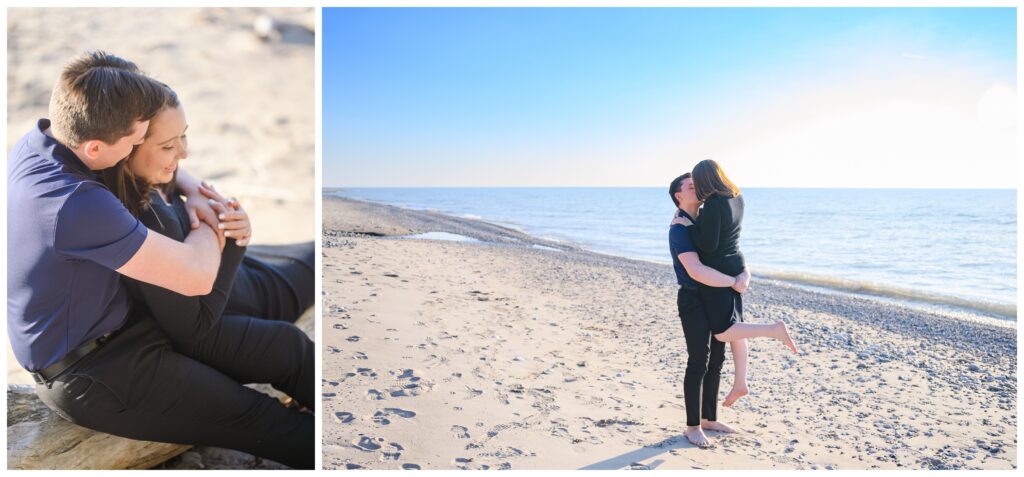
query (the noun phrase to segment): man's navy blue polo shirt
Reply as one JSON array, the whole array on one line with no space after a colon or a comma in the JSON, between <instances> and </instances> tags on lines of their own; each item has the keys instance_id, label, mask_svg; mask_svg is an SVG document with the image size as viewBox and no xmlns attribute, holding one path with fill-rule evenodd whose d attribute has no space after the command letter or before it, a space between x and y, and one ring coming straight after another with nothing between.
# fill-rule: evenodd
<instances>
[{"instance_id":1,"label":"man's navy blue polo shirt","mask_svg":"<svg viewBox=\"0 0 1024 477\"><path fill-rule=\"evenodd\" d=\"M129 261L139 249L147 236L147 230L94 175L74 153L43 132L49 127L49 120L43 119L15 144L9 157L7 215L8 332L14 353L20 365L34 372L55 363L73 349L120 327L128 316L129 298L116 270Z\"/></svg>"},{"instance_id":2,"label":"man's navy blue polo shirt","mask_svg":"<svg viewBox=\"0 0 1024 477\"><path fill-rule=\"evenodd\" d=\"M677 279L678 285L689 285L696 286L697 284L688 274L678 258L679 254L689 252L698 252L688 233L685 226L678 224L674 224L670 226L669 237L670 252L672 257L672 261ZM680 215L693 220L686 212L681 209L679 211Z\"/></svg>"}]
</instances>

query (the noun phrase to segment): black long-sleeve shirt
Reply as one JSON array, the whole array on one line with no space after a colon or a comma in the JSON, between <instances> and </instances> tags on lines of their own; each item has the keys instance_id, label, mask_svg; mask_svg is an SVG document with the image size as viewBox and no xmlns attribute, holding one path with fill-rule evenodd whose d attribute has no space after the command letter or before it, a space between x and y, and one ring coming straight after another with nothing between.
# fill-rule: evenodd
<instances>
[{"instance_id":1,"label":"black long-sleeve shirt","mask_svg":"<svg viewBox=\"0 0 1024 477\"><path fill-rule=\"evenodd\" d=\"M211 293L203 296L187 296L153 285L126 278L126 283L135 307L144 307L175 344L191 343L205 335L221 316L228 301L235 278L246 249L237 245L233 238L227 238L217 275ZM142 213L140 220L150 229L178 241L184 241L191 229L184 203L179 196L173 195L169 205L154 191L150 208Z\"/></svg>"},{"instance_id":2,"label":"black long-sleeve shirt","mask_svg":"<svg viewBox=\"0 0 1024 477\"><path fill-rule=\"evenodd\" d=\"M745 267L744 258L739 249L739 240L744 210L744 201L742 195L734 197L713 196L706 199L696 222L687 228L691 238L698 250L698 254L702 263L723 273L734 276L742 272Z\"/></svg>"}]
</instances>

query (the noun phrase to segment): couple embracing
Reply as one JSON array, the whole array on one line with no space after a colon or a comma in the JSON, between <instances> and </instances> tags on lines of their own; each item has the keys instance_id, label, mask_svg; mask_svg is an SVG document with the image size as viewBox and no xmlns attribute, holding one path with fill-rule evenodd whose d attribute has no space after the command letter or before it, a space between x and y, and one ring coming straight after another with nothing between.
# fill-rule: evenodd
<instances>
[{"instance_id":1,"label":"couple embracing","mask_svg":"<svg viewBox=\"0 0 1024 477\"><path fill-rule=\"evenodd\" d=\"M64 68L51 96L48 119L42 119L12 147L8 165L8 333L17 362L33 375L39 399L63 418L87 428L134 439L237 449L296 468L314 467L314 416L307 410L315 407L314 343L294 323L314 302L314 244L248 248L253 227L239 201L222 197L214 188L178 169L178 162L188 157L187 124L182 103L170 87L145 75L131 62L99 51L75 59ZM244 384L268 383L294 400L291 407Z\"/></svg>"},{"instance_id":2,"label":"couple embracing","mask_svg":"<svg viewBox=\"0 0 1024 477\"><path fill-rule=\"evenodd\" d=\"M691 443L702 448L712 445L703 431L735 432L731 427L717 420L717 403L721 369L723 364L725 343L729 343L735 366L735 380L722 405L729 407L748 393L746 379L747 357L746 338L769 337L782 341L796 354L797 348L790 338L784 322L769 324L743 323L742 296L749 284L750 274L738 245L744 209L744 200L739 188L731 182L717 163L711 159L697 163L692 172L681 175L670 183L669 194L678 209L669 231L670 250L679 288L677 298L678 313L682 323L688 355L684 381L684 394L687 428L684 434Z\"/></svg>"}]
</instances>

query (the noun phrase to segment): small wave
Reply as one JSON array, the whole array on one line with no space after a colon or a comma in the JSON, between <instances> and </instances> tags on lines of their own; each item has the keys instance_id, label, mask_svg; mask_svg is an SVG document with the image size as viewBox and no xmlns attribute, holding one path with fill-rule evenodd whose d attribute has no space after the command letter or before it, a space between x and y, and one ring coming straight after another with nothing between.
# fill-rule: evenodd
<instances>
[{"instance_id":1,"label":"small wave","mask_svg":"<svg viewBox=\"0 0 1024 477\"><path fill-rule=\"evenodd\" d=\"M538 244L533 244L532 247L538 249L551 251L558 252L563 252L565 251L557 248L556 248Z\"/></svg>"},{"instance_id":2,"label":"small wave","mask_svg":"<svg viewBox=\"0 0 1024 477\"><path fill-rule=\"evenodd\" d=\"M413 235L398 236L398 238L415 239L434 240L460 242L472 242L470 243L481 242L478 239L464 235L445 232L432 231Z\"/></svg>"},{"instance_id":3,"label":"small wave","mask_svg":"<svg viewBox=\"0 0 1024 477\"><path fill-rule=\"evenodd\" d=\"M870 282L792 272L774 271L766 271L762 273L771 278L781 280L857 293L862 293L881 296L970 309L1004 316L1016 319L1017 305L974 299L969 299L946 295L942 295Z\"/></svg>"}]
</instances>

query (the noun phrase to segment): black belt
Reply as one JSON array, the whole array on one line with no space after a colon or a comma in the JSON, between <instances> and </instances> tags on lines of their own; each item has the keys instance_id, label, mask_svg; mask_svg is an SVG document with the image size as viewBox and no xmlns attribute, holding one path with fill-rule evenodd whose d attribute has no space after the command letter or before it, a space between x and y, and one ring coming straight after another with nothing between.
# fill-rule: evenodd
<instances>
[{"instance_id":1,"label":"black belt","mask_svg":"<svg viewBox=\"0 0 1024 477\"><path fill-rule=\"evenodd\" d=\"M116 330L87 342L74 349L54 364L36 372L30 372L35 382L39 384L47 384L90 353L102 346L121 330Z\"/></svg>"}]
</instances>

